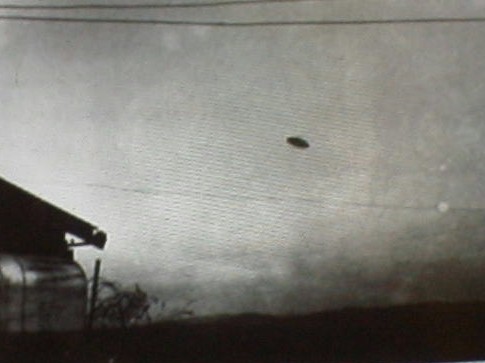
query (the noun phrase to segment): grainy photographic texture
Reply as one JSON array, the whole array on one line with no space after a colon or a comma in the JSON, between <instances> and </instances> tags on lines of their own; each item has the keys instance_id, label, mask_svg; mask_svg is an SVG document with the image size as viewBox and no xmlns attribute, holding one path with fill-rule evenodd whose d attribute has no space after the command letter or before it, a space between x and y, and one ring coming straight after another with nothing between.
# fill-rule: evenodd
<instances>
[{"instance_id":1,"label":"grainy photographic texture","mask_svg":"<svg viewBox=\"0 0 485 363\"><path fill-rule=\"evenodd\" d=\"M32 1L0 1L0 176L42 198L102 228L109 236L105 250L76 249L75 258L90 277L95 258L102 258L101 277L130 288L138 284L140 290L164 302L156 307L161 319L247 314L294 316L350 308L386 308L435 303L459 304L485 301L483 279L485 256L485 105L485 1L448 0L238 1L154 1L130 0L91 2L86 0Z\"/></svg>"}]
</instances>

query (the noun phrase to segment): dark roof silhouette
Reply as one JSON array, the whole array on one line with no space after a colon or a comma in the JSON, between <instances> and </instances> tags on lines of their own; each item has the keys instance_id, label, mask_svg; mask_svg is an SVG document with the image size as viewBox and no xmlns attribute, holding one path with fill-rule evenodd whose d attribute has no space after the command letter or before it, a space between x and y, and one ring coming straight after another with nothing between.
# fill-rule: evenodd
<instances>
[{"instance_id":1,"label":"dark roof silhouette","mask_svg":"<svg viewBox=\"0 0 485 363\"><path fill-rule=\"evenodd\" d=\"M0 177L0 253L47 256L65 258L72 258L71 247L65 239L66 232L84 240L79 245L91 245L103 249L106 242L106 234L95 226L49 203L13 184Z\"/></svg>"}]
</instances>

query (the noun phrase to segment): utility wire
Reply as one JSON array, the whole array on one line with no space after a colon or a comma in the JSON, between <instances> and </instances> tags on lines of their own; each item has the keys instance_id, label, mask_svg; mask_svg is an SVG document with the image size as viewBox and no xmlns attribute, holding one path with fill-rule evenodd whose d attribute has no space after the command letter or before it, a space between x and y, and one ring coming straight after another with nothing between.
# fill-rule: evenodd
<instances>
[{"instance_id":1,"label":"utility wire","mask_svg":"<svg viewBox=\"0 0 485 363\"><path fill-rule=\"evenodd\" d=\"M325 204L335 206L346 206L350 207L387 210L407 210L430 211L437 211L437 206L433 205L421 206L415 205L393 204L366 203L341 200L337 198L332 198L319 200L314 198L304 197L289 194L284 197L265 195L232 194L220 194L203 191L187 191L163 190L140 188L120 187L111 185L95 183L86 183L85 186L93 188L106 189L128 193L141 194L155 196L161 196L165 194L175 195L185 197L203 197L224 200L247 202L259 202L263 201L284 202L292 201L295 202L301 202L321 206ZM485 208L479 207L462 207L458 206L449 208L448 213L455 211L460 212L485 212Z\"/></svg>"},{"instance_id":2,"label":"utility wire","mask_svg":"<svg viewBox=\"0 0 485 363\"><path fill-rule=\"evenodd\" d=\"M318 2L325 2L328 0L235 0L231 1L213 1L195 2L173 3L166 3L158 4L154 3L134 4L78 4L52 5L9 4L0 4L0 9L25 10L59 10L82 9L153 9L176 8L191 8L214 7L236 6L268 4L289 3Z\"/></svg>"},{"instance_id":3,"label":"utility wire","mask_svg":"<svg viewBox=\"0 0 485 363\"><path fill-rule=\"evenodd\" d=\"M485 22L485 17L461 18L439 18L395 19L345 20L329 20L275 21L242 22L222 21L204 21L155 19L139 19L117 18L93 18L71 17L54 17L14 15L0 15L0 21L21 21L40 22L85 23L130 24L164 25L179 26L200 26L223 27L264 27L287 26L323 26L346 25L350 26L363 25L380 25L403 24L419 24L462 23L481 23Z\"/></svg>"}]
</instances>

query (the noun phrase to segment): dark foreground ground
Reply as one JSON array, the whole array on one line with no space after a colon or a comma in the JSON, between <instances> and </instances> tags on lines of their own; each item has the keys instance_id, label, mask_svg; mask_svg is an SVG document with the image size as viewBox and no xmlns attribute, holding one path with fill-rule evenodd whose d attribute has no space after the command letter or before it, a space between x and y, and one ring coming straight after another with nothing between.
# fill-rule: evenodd
<instances>
[{"instance_id":1,"label":"dark foreground ground","mask_svg":"<svg viewBox=\"0 0 485 363\"><path fill-rule=\"evenodd\" d=\"M280 363L337 361L342 362L365 361L374 362L402 361L406 362L427 361L456 361L485 359L485 304L433 304L407 307L380 309L356 309L322 313L296 317L278 317L247 315L206 320L164 323L147 327L123 330L95 331L89 334L73 333L6 336L1 337L0 362L222 362L276 362Z\"/></svg>"}]
</instances>

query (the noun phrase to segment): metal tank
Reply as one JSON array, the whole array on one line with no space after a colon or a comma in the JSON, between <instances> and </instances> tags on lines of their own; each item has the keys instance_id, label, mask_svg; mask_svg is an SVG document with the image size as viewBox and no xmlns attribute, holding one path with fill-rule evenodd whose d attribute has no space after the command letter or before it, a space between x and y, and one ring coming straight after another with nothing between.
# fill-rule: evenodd
<instances>
[{"instance_id":1,"label":"metal tank","mask_svg":"<svg viewBox=\"0 0 485 363\"><path fill-rule=\"evenodd\" d=\"M47 257L23 256L0 254L0 330L11 332L67 331L83 329L85 323L87 291L87 282L84 272L78 264L72 261Z\"/></svg>"},{"instance_id":2,"label":"metal tank","mask_svg":"<svg viewBox=\"0 0 485 363\"><path fill-rule=\"evenodd\" d=\"M86 318L87 296L87 279L81 267L74 261L73 247L84 246L93 246L102 250L106 242L106 233L89 223L47 202L0 177L0 332L27 332L80 330L84 328ZM67 240L69 235L76 237L77 242Z\"/></svg>"}]
</instances>

